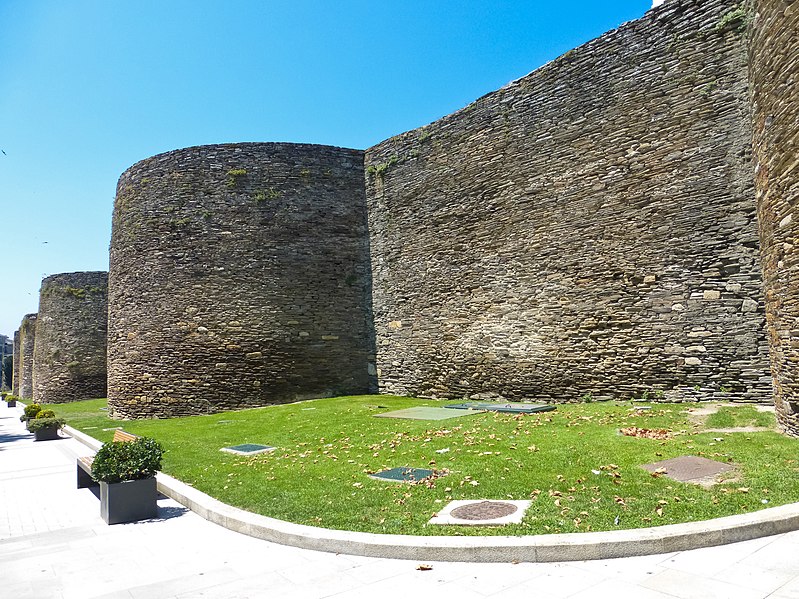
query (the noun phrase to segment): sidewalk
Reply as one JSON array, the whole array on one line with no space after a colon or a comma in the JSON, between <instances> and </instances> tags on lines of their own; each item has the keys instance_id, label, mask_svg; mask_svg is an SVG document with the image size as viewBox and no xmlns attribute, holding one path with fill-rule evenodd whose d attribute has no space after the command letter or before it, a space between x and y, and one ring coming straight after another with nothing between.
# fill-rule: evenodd
<instances>
[{"instance_id":1,"label":"sidewalk","mask_svg":"<svg viewBox=\"0 0 799 599\"><path fill-rule=\"evenodd\" d=\"M87 453L86 447L71 439L35 443L18 420L21 410L0 405L0 597L19 599L114 597L127 599L216 598L394 598L407 597L527 599L627 597L650 598L799 599L799 531L725 546L652 556L598 561L539 564L497 564L429 562L433 570L418 571L419 561L383 559L332 554L287 547L241 535L208 522L169 499L159 500L159 520L108 526L99 517L99 502L89 489L75 489L75 456Z\"/></svg>"}]
</instances>

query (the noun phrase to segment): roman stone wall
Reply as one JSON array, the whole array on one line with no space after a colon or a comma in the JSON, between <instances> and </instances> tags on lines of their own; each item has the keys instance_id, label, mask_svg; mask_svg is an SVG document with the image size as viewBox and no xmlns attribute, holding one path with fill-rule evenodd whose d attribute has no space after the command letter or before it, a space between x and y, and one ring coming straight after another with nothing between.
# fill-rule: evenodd
<instances>
[{"instance_id":1,"label":"roman stone wall","mask_svg":"<svg viewBox=\"0 0 799 599\"><path fill-rule=\"evenodd\" d=\"M106 397L106 353L108 274L104 272L76 272L49 276L42 281L40 292L33 365L33 400L37 403L62 403L86 399Z\"/></svg>"},{"instance_id":2,"label":"roman stone wall","mask_svg":"<svg viewBox=\"0 0 799 599\"><path fill-rule=\"evenodd\" d=\"M19 354L19 397L26 399L32 398L33 394L33 387L32 383L34 352L37 318L37 314L28 314L23 317L19 330L20 347Z\"/></svg>"},{"instance_id":3,"label":"roman stone wall","mask_svg":"<svg viewBox=\"0 0 799 599\"><path fill-rule=\"evenodd\" d=\"M15 396L19 394L19 384L20 376L19 372L20 360L20 338L19 329L14 332L13 356L12 387L12 392Z\"/></svg>"},{"instance_id":4,"label":"roman stone wall","mask_svg":"<svg viewBox=\"0 0 799 599\"><path fill-rule=\"evenodd\" d=\"M284 402L305 398L368 392L375 388L370 305L370 278L362 151L297 144L266 143L218 145L189 148L155 156L136 164L120 177L114 209L109 274L109 404L113 415L125 417L165 417Z\"/></svg>"},{"instance_id":5,"label":"roman stone wall","mask_svg":"<svg viewBox=\"0 0 799 599\"><path fill-rule=\"evenodd\" d=\"M799 250L796 246L799 235L799 152L799 23L799 2L780 0L756 0L750 52L756 168L755 175L758 200L762 261L765 281L767 318L777 415L781 426L789 433L799 436L799 306Z\"/></svg>"},{"instance_id":6,"label":"roman stone wall","mask_svg":"<svg viewBox=\"0 0 799 599\"><path fill-rule=\"evenodd\" d=\"M732 0L671 0L641 19L626 24L443 119L370 148L366 156L377 357L381 392L434 397L565 401L593 397L771 401L771 393L753 183L746 36Z\"/></svg>"}]
</instances>

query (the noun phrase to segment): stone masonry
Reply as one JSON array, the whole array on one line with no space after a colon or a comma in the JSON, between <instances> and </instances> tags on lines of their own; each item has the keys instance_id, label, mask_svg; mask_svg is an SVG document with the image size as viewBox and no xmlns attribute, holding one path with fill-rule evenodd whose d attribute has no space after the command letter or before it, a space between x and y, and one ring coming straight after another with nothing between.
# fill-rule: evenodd
<instances>
[{"instance_id":1,"label":"stone masonry","mask_svg":"<svg viewBox=\"0 0 799 599\"><path fill-rule=\"evenodd\" d=\"M33 400L37 403L62 403L85 399L106 397L107 369L106 364L108 274L104 272L76 272L49 276L42 281L36 330L33 367Z\"/></svg>"},{"instance_id":2,"label":"stone masonry","mask_svg":"<svg viewBox=\"0 0 799 599\"><path fill-rule=\"evenodd\" d=\"M19 391L18 395L23 399L31 399L33 395L32 382L34 351L36 330L37 314L26 314L22 320L19 330L20 343L19 358Z\"/></svg>"},{"instance_id":3,"label":"stone masonry","mask_svg":"<svg viewBox=\"0 0 799 599\"><path fill-rule=\"evenodd\" d=\"M128 417L166 417L375 390L370 298L370 280L362 151L297 144L233 144L189 148L156 156L134 165L120 177L114 211L109 274L109 403L113 415Z\"/></svg>"},{"instance_id":4,"label":"stone masonry","mask_svg":"<svg viewBox=\"0 0 799 599\"><path fill-rule=\"evenodd\" d=\"M799 435L799 276L799 215L796 211L799 197L799 2L780 0L756 0L750 52L756 168L755 175L758 201L762 260L765 284L767 318L777 415L782 428L795 435Z\"/></svg>"},{"instance_id":5,"label":"stone masonry","mask_svg":"<svg viewBox=\"0 0 799 599\"><path fill-rule=\"evenodd\" d=\"M14 332L13 358L12 387L12 392L15 396L19 394L19 387L20 375L19 371L20 361L20 338L19 329Z\"/></svg>"},{"instance_id":6,"label":"stone masonry","mask_svg":"<svg viewBox=\"0 0 799 599\"><path fill-rule=\"evenodd\" d=\"M771 395L751 158L746 33L726 16L736 7L732 1L672 1L571 52L448 117L370 148L366 155L377 357L381 392L443 398L487 398L574 401L584 398L726 399L770 402Z\"/></svg>"},{"instance_id":7,"label":"stone masonry","mask_svg":"<svg viewBox=\"0 0 799 599\"><path fill-rule=\"evenodd\" d=\"M114 416L162 417L371 390L424 397L562 401L597 399L733 400L771 402L776 383L778 418L788 431L799 435L796 364L799 360L799 277L793 260L797 187L797 1L672 0L436 122L382 142L366 151L290 144L236 144L190 148L156 156L131 167L120 179L115 204L109 282L109 400Z\"/></svg>"}]
</instances>

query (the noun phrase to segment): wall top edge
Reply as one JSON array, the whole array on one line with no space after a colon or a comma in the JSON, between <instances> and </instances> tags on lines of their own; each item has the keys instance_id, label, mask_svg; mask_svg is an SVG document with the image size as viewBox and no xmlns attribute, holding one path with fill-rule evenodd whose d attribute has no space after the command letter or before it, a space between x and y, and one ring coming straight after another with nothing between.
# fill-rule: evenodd
<instances>
[{"instance_id":1,"label":"wall top edge","mask_svg":"<svg viewBox=\"0 0 799 599\"><path fill-rule=\"evenodd\" d=\"M333 153L350 156L359 160L363 160L364 150L343 147L330 145L288 142L234 142L230 143L210 144L198 145L175 149L150 156L135 163L122 173L121 178L128 173L142 168L151 163L166 161L179 156L185 156L207 154L217 151L226 153L239 151L278 152L302 151L309 154L316 153Z\"/></svg>"}]
</instances>

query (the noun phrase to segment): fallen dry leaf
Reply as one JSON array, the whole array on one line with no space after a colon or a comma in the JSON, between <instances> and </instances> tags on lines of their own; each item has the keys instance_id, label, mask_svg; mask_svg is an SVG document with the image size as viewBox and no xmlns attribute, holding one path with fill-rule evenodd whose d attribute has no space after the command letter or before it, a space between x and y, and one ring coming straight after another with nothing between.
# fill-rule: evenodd
<instances>
[{"instance_id":1,"label":"fallen dry leaf","mask_svg":"<svg viewBox=\"0 0 799 599\"><path fill-rule=\"evenodd\" d=\"M659 478L668 472L665 469L661 468L658 469L650 473L650 476L654 478Z\"/></svg>"},{"instance_id":2,"label":"fallen dry leaf","mask_svg":"<svg viewBox=\"0 0 799 599\"><path fill-rule=\"evenodd\" d=\"M419 564L416 568L416 570L423 571L428 571L433 569L434 568L430 565L426 564Z\"/></svg>"},{"instance_id":3,"label":"fallen dry leaf","mask_svg":"<svg viewBox=\"0 0 799 599\"><path fill-rule=\"evenodd\" d=\"M671 438L672 432L666 429L649 429L630 426L619 430L623 435L640 438L645 438L663 440Z\"/></svg>"}]
</instances>

